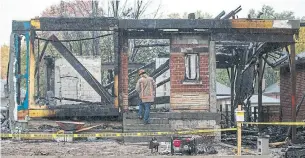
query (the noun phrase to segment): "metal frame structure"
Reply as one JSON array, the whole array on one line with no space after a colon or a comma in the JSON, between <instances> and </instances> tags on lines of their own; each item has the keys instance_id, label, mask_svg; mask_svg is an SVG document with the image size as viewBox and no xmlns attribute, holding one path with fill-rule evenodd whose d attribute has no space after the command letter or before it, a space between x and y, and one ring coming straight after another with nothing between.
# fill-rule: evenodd
<instances>
[{"instance_id":1,"label":"metal frame structure","mask_svg":"<svg viewBox=\"0 0 305 158\"><path fill-rule=\"evenodd\" d=\"M100 95L105 96L106 104L116 108L123 108L122 88L119 86L123 79L121 71L122 65L121 61L122 53L126 53L127 49L126 41L129 39L170 39L174 35L209 35L210 41L214 41L219 45L226 48L232 47L238 43L237 46L242 46L241 42L253 42L262 43L261 50L257 49L258 52L268 51L272 50L272 46L279 47L283 47L292 44L291 55L292 59L294 59L295 54L294 45L294 35L297 34L300 26L300 21L296 20L271 20L249 19L196 19L122 19L98 17L90 18L54 18L40 17L42 18L33 19L29 21L13 21L12 28L9 76L9 87L11 94L10 100L11 102L11 115L16 121L18 116L22 121L26 116L33 117L39 117L52 116L56 115L54 110L49 109L47 106L37 106L35 102L35 84L35 70L38 65L35 60L34 45L35 35L36 31L113 31L115 52L115 58L114 69L115 73L114 82L105 86L95 85L99 83L93 78L89 79L90 73L86 73L82 75L95 90L101 92ZM76 67L82 65L73 59L73 55L65 48L55 36L51 36L49 40L61 54L70 55L65 57L71 59L70 65L74 62L74 68L82 71L78 73L89 72L82 67ZM18 67L20 64L20 35L25 36L26 46L26 73L21 76ZM18 92L19 80L22 76L26 79L26 96L23 102L18 101L20 94ZM220 54L217 57L217 67L228 68L233 63L224 63L227 57ZM170 67L165 64L153 73L157 76L160 72L164 72ZM114 84L115 93L115 97L111 96L105 89L110 87ZM292 95L292 108L295 108L295 97ZM291 71L295 72L294 60L291 63ZM292 73L292 81L295 81L295 73ZM295 84L291 88L295 96ZM170 80L168 78L164 83ZM45 49L41 52L44 53ZM132 91L129 97L131 97Z\"/></svg>"}]
</instances>

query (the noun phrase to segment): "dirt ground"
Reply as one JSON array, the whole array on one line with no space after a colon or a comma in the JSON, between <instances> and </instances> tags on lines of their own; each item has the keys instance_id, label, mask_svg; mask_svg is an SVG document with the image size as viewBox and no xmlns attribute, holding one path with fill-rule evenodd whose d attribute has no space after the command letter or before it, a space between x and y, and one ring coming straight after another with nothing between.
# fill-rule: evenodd
<instances>
[{"instance_id":1,"label":"dirt ground","mask_svg":"<svg viewBox=\"0 0 305 158\"><path fill-rule=\"evenodd\" d=\"M123 156L140 155L149 155L150 151L147 146L134 146L121 145L114 141L90 142L73 142L69 143L57 142L27 142L1 141L1 156L11 156L15 155L30 156L59 156L63 157L68 156L120 156L125 155Z\"/></svg>"},{"instance_id":2,"label":"dirt ground","mask_svg":"<svg viewBox=\"0 0 305 158\"><path fill-rule=\"evenodd\" d=\"M6 140L1 140L1 156L53 156L59 157L74 156L96 156L100 157L117 156L131 157L136 156L156 156L161 154L159 153L151 153L147 145L121 144L113 140L103 140L91 142L87 141L75 142L68 143L70 142L30 142ZM212 156L220 156L235 155L232 149L227 148L219 146L215 146L215 148L219 153ZM279 157L281 156L274 151L269 157ZM161 149L162 152L162 146Z\"/></svg>"}]
</instances>

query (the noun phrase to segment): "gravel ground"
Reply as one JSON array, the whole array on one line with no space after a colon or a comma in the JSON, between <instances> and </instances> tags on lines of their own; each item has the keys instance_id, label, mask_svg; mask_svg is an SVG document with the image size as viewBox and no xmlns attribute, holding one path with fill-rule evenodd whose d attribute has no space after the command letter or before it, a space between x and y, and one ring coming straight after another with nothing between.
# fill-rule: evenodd
<instances>
[{"instance_id":1,"label":"gravel ground","mask_svg":"<svg viewBox=\"0 0 305 158\"><path fill-rule=\"evenodd\" d=\"M23 141L1 140L1 156L54 156L58 157L75 156L96 156L100 157L113 156L122 156L127 157L140 156L156 156L163 151L166 147L164 146L160 146L159 153L151 153L147 145L123 144L117 142L112 140L103 140L91 142L87 141L77 142L65 142L67 143L59 142L27 142ZM220 146L215 146L215 148L219 153L212 156L220 156L235 155L232 149ZM280 158L279 148L270 154L270 157L275 157Z\"/></svg>"}]
</instances>

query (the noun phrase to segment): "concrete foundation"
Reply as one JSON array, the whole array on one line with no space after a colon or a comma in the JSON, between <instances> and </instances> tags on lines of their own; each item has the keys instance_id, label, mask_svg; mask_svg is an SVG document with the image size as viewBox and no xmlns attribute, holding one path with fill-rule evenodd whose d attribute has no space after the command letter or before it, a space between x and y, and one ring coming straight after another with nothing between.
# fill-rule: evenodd
<instances>
[{"instance_id":1,"label":"concrete foundation","mask_svg":"<svg viewBox=\"0 0 305 158\"><path fill-rule=\"evenodd\" d=\"M137 113L128 113L124 113L123 118L123 122L124 132L157 132L174 131L204 129L220 129L220 113L204 112L156 112L150 114L151 124L145 125L143 124L143 120L138 119ZM125 138L125 142L146 142L150 141L153 136L148 136L146 137L135 137ZM202 135L207 135L213 137L215 141L220 140L220 132L213 133L205 133L207 134L199 133ZM168 136L157 136L164 141L169 140L171 136L167 135Z\"/></svg>"}]
</instances>

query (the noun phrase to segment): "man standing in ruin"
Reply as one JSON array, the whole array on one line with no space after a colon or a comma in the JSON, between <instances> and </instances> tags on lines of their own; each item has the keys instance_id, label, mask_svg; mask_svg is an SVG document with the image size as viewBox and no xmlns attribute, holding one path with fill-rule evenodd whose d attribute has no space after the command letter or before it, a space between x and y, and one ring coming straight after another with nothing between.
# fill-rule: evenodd
<instances>
[{"instance_id":1,"label":"man standing in ruin","mask_svg":"<svg viewBox=\"0 0 305 158\"><path fill-rule=\"evenodd\" d=\"M140 78L137 82L136 87L136 91L138 92L141 103L139 103L139 111L138 115L140 119L142 119L142 115L143 105L144 107L144 124L150 124L149 113L150 115L150 107L153 103L155 98L155 93L156 85L154 79L146 74L145 70L141 69L138 73L140 77Z\"/></svg>"}]
</instances>

